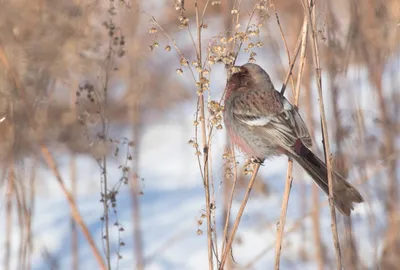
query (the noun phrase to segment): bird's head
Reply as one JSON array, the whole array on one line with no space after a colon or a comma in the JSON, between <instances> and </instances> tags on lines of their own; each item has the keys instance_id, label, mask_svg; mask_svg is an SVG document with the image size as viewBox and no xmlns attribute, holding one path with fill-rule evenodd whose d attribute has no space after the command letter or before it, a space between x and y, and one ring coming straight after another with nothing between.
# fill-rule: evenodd
<instances>
[{"instance_id":1,"label":"bird's head","mask_svg":"<svg viewBox=\"0 0 400 270\"><path fill-rule=\"evenodd\" d=\"M258 65L253 63L246 63L240 67L240 72L246 73L248 77L250 77L255 85L267 85L271 84L271 81L269 76L265 70Z\"/></svg>"},{"instance_id":2,"label":"bird's head","mask_svg":"<svg viewBox=\"0 0 400 270\"><path fill-rule=\"evenodd\" d=\"M246 64L241 66L234 66L232 74L228 81L227 88L227 94L229 97L231 92L240 91L246 91L251 89L255 87L258 87L262 89L274 89L274 88L269 76L259 65L251 63Z\"/></svg>"}]
</instances>

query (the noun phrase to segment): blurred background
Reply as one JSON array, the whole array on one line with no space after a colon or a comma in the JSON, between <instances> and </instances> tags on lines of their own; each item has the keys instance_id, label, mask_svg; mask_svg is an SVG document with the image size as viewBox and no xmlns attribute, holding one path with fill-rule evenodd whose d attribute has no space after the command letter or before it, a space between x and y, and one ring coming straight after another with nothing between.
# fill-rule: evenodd
<instances>
[{"instance_id":1,"label":"blurred background","mask_svg":"<svg viewBox=\"0 0 400 270\"><path fill-rule=\"evenodd\" d=\"M1 178L0 269L101 269L103 264L108 269L208 269L206 205L202 172L201 122L205 121L210 152L209 170L212 187L212 228L216 235L215 252L221 252L227 213L232 209L228 224L232 224L238 210L249 179L244 155L237 150L233 155L221 119L221 99L227 79L225 66L230 67L237 53L236 65L256 60L270 75L276 89L280 89L289 67L288 50L292 55L303 24L304 12L301 0L253 1L228 0L216 1L178 1L16 0L10 1L0 0L0 152ZM337 214L344 269L397 269L400 263L399 156L400 135L400 0L336 0L317 2L315 15L317 39L319 44L324 99L334 167L360 190L367 202L357 206L350 219ZM281 269L335 269L335 258L327 199L304 172L295 165L281 257ZM279 219L288 159L281 157L267 162L262 166L240 225L225 269L272 269L274 264L276 230ZM323 157L320 117L310 34L298 107L313 135L314 149ZM299 67L296 63L285 95L292 100ZM195 2L203 20L200 39L197 33ZM205 114L203 120L197 116L204 94ZM231 206L229 202L233 182L237 185ZM200 65L197 57L199 41L202 54Z\"/></svg>"}]
</instances>

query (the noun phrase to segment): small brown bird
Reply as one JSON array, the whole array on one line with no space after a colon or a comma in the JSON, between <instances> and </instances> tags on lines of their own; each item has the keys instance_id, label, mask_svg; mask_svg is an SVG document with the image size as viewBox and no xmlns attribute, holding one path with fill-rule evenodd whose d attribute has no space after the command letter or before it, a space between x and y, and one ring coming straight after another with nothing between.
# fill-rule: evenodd
<instances>
[{"instance_id":1,"label":"small brown bird","mask_svg":"<svg viewBox=\"0 0 400 270\"><path fill-rule=\"evenodd\" d=\"M269 76L259 65L248 63L240 67L238 72L234 73L229 79L226 88L224 119L231 141L235 145L250 157L254 157L261 162L268 158L284 154L294 159L307 171L314 181L325 193L329 194L328 189L327 166L310 149L312 142L308 129L296 108L279 92L275 90ZM363 197L353 186L337 173L333 171L333 187L334 203L342 214L349 216L353 207L353 203L363 203Z\"/></svg>"}]
</instances>

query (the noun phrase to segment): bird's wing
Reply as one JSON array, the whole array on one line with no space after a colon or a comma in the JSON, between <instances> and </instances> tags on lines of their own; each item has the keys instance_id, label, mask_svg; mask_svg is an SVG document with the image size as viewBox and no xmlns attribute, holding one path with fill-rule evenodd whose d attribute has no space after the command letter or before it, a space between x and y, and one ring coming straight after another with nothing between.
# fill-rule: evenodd
<instances>
[{"instance_id":1,"label":"bird's wing","mask_svg":"<svg viewBox=\"0 0 400 270\"><path fill-rule=\"evenodd\" d=\"M260 91L248 91L235 98L233 102L233 113L235 118L242 123L247 125L256 132L262 135L288 150L293 148L297 140L300 139L306 147L312 147L312 141L306 125L295 107L290 104L290 102L277 91L272 92Z\"/></svg>"}]
</instances>

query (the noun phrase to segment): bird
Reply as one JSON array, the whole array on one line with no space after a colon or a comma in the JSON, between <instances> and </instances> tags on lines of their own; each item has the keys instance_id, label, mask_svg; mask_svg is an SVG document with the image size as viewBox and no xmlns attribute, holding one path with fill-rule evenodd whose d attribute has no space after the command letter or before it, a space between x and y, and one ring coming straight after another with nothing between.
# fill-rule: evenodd
<instances>
[{"instance_id":1,"label":"bird","mask_svg":"<svg viewBox=\"0 0 400 270\"><path fill-rule=\"evenodd\" d=\"M310 150L312 143L311 137L307 127L300 114L297 107L291 104L280 92L276 90L267 72L260 66L254 63L247 63L241 66L236 66L226 84L224 102L224 121L231 143L237 147L249 157L262 164L267 159L283 155L290 157L294 160L307 172L322 191L329 196L327 165ZM336 171L332 171L333 195L333 203L342 214L349 216L354 208L354 204L363 202L364 200L360 192Z\"/></svg>"}]
</instances>

